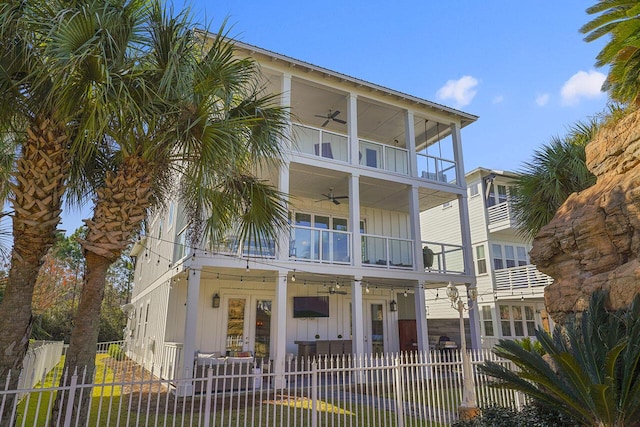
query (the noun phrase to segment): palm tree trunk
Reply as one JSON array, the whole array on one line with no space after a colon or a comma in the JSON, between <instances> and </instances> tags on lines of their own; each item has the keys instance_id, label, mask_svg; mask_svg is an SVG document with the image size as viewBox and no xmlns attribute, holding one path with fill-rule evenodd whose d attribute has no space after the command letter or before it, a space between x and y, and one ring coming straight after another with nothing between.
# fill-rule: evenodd
<instances>
[{"instance_id":1,"label":"palm tree trunk","mask_svg":"<svg viewBox=\"0 0 640 427\"><path fill-rule=\"evenodd\" d=\"M13 221L13 247L7 288L0 309L0 377L3 382L7 375L11 373L10 389L15 389L29 342L32 325L32 298L36 280L45 255L55 242L56 230L60 220L62 198L65 191L69 171L67 142L68 137L63 128L48 119L38 118L27 131L27 138L22 147L23 151L17 161L17 168L11 188L14 194L10 200L14 210ZM6 420L2 419L0 424L4 425Z\"/></svg>"},{"instance_id":2,"label":"palm tree trunk","mask_svg":"<svg viewBox=\"0 0 640 427\"><path fill-rule=\"evenodd\" d=\"M104 187L97 191L97 201L92 220L85 221L88 228L87 239L80 242L84 250L86 262L86 273L65 362L65 371L68 378L78 368L78 384L89 384L93 382L96 350L99 328L100 311L105 288L108 269L121 255L126 248L146 217L146 209L150 206L151 184L151 177L147 170L147 164L136 157L128 157L117 172L107 174ZM84 393L78 392L74 401L74 421L77 414L80 425L86 424L91 392L85 389ZM64 393L59 393L51 419L56 421L60 412L64 414L66 410L61 402L65 405L68 400ZM86 368L86 375L82 374Z\"/></svg>"}]
</instances>

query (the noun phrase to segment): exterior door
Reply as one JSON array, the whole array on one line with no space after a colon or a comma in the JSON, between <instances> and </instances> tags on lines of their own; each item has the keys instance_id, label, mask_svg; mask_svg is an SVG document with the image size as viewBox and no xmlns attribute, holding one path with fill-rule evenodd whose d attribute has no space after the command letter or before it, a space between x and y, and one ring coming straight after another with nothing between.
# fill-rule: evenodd
<instances>
[{"instance_id":1,"label":"exterior door","mask_svg":"<svg viewBox=\"0 0 640 427\"><path fill-rule=\"evenodd\" d=\"M366 334L365 338L368 351L372 354L382 355L385 351L386 325L385 303L381 299L380 301L370 301L366 303L365 317L366 327Z\"/></svg>"},{"instance_id":2,"label":"exterior door","mask_svg":"<svg viewBox=\"0 0 640 427\"><path fill-rule=\"evenodd\" d=\"M227 299L227 328L225 349L228 355L239 352L251 351L256 357L265 358L269 358L270 352L271 320L272 310L271 312L272 302L270 299L257 296L246 297L231 297Z\"/></svg>"}]
</instances>

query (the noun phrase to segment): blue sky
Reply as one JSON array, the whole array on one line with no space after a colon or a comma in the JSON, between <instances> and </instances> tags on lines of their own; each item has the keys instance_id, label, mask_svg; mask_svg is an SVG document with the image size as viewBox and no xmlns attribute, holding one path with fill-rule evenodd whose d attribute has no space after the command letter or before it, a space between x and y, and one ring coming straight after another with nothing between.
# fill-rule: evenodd
<instances>
[{"instance_id":1,"label":"blue sky","mask_svg":"<svg viewBox=\"0 0 640 427\"><path fill-rule=\"evenodd\" d=\"M606 106L607 96L599 91L606 70L594 68L595 58L606 40L586 44L578 29L591 19L584 10L597 1L564 0L527 2L507 0L463 1L459 0L339 1L215 1L194 0L189 2L174 1L174 9L179 10L188 4L199 22L216 31L226 17L231 35L238 40L323 67L456 108L480 116L479 120L462 131L466 172L480 166L503 170L517 170L530 159L535 149L548 142L552 136L562 136L570 125L601 112ZM66 215L63 227L70 231L81 225L76 215Z\"/></svg>"}]
</instances>

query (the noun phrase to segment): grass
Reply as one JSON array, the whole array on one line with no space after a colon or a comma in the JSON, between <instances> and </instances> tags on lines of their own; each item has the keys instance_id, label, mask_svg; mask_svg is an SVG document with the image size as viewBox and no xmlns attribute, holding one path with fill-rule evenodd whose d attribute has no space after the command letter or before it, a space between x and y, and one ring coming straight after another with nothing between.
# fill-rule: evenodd
<instances>
[{"instance_id":1,"label":"grass","mask_svg":"<svg viewBox=\"0 0 640 427\"><path fill-rule=\"evenodd\" d=\"M198 396L194 398L178 398L171 394L167 400L166 389L150 393L132 392L130 387L117 385L121 374L112 369L121 365L107 355L97 355L96 360L96 383L103 386L93 386L88 426L150 425L191 426L203 422L205 399ZM310 425L312 416L311 399L303 395L295 396L269 390L255 395L234 394L211 400L212 425L299 425L303 426ZM339 425L358 426L380 425L395 426L397 422L397 414L388 407L378 407L367 404L319 400L318 405L318 426L335 426ZM53 374L49 374L43 383L36 386L43 391L31 392L18 406L18 416L15 425L36 426L47 425L51 406L56 399L56 392L47 389L55 387ZM448 397L440 399L440 409L453 410L457 409L458 389L444 390ZM431 427L441 425L406 414L405 425ZM394 399L393 393L387 389L383 398ZM65 364L63 359L57 367L61 368ZM364 391L350 388L350 391Z\"/></svg>"}]
</instances>

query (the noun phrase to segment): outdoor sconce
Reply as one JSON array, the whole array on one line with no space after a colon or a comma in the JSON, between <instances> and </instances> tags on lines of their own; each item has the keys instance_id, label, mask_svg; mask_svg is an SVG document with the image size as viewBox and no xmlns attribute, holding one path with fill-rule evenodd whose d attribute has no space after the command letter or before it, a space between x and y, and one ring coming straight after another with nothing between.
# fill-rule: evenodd
<instances>
[{"instance_id":1,"label":"outdoor sconce","mask_svg":"<svg viewBox=\"0 0 640 427\"><path fill-rule=\"evenodd\" d=\"M394 300L393 299L390 303L390 311L392 312L396 312L398 308L397 306L397 302Z\"/></svg>"},{"instance_id":2,"label":"outdoor sconce","mask_svg":"<svg viewBox=\"0 0 640 427\"><path fill-rule=\"evenodd\" d=\"M212 302L212 307L215 308L219 308L220 306L220 297L218 293L217 293L213 295Z\"/></svg>"}]
</instances>

